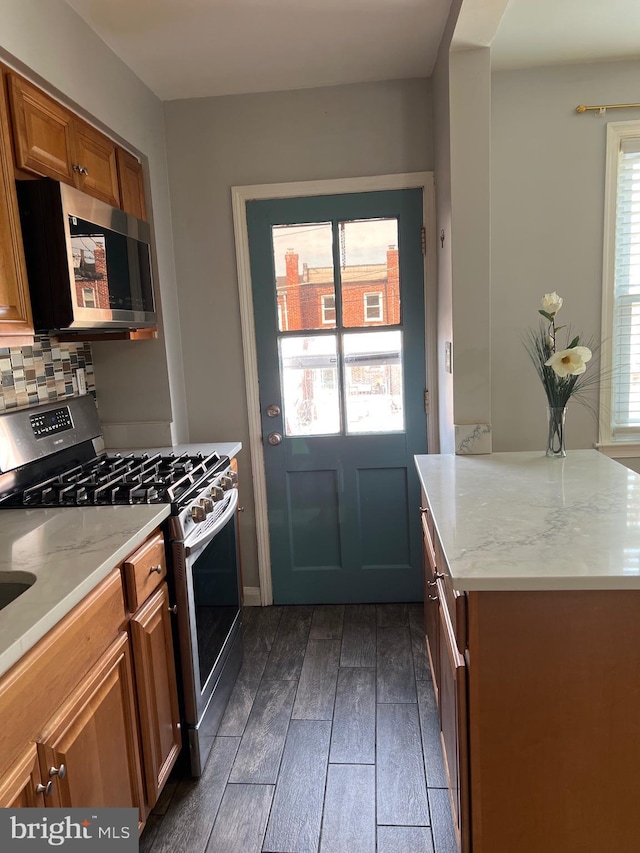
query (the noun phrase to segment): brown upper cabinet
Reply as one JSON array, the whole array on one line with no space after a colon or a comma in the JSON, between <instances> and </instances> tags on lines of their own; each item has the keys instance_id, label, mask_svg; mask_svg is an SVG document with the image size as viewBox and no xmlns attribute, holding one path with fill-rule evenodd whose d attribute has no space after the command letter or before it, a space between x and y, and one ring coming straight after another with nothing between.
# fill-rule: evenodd
<instances>
[{"instance_id":1,"label":"brown upper cabinet","mask_svg":"<svg viewBox=\"0 0 640 853\"><path fill-rule=\"evenodd\" d=\"M11 142L5 93L0 86L0 346L20 346L33 342L33 327L21 235L16 193L11 158Z\"/></svg>"},{"instance_id":2,"label":"brown upper cabinet","mask_svg":"<svg viewBox=\"0 0 640 853\"><path fill-rule=\"evenodd\" d=\"M114 206L120 205L116 160L117 145L26 80L14 74L8 74L16 163L18 168L74 185L79 189Z\"/></svg>"},{"instance_id":3,"label":"brown upper cabinet","mask_svg":"<svg viewBox=\"0 0 640 853\"><path fill-rule=\"evenodd\" d=\"M121 208L127 213L146 221L146 211L142 165L133 155L121 148L117 148L116 152L119 181Z\"/></svg>"},{"instance_id":4,"label":"brown upper cabinet","mask_svg":"<svg viewBox=\"0 0 640 853\"><path fill-rule=\"evenodd\" d=\"M141 219L146 219L142 166L135 157L31 83L11 71L7 75L12 119L16 167L21 170L44 176L76 186L80 190Z\"/></svg>"}]
</instances>

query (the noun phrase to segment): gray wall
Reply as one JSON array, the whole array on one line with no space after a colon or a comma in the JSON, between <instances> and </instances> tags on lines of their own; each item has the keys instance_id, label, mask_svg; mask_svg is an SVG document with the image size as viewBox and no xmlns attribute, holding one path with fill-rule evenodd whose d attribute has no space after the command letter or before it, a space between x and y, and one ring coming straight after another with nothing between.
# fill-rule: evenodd
<instances>
[{"instance_id":1,"label":"gray wall","mask_svg":"<svg viewBox=\"0 0 640 853\"><path fill-rule=\"evenodd\" d=\"M554 289L563 297L562 322L570 322L575 332L600 337L606 122L638 119L638 111L612 110L605 117L575 114L577 104L637 102L640 62L596 63L502 72L492 74L492 235L491 346L493 450L543 449L545 440L546 396L520 341L521 330L537 324L541 295ZM597 423L587 410L574 401L569 404L566 429L568 448L588 448L597 440Z\"/></svg>"},{"instance_id":2,"label":"gray wall","mask_svg":"<svg viewBox=\"0 0 640 853\"><path fill-rule=\"evenodd\" d=\"M430 81L418 79L295 91L166 102L165 111L170 188L172 205L190 434L192 441L241 439L246 449L240 454L241 499L246 508L243 520L242 544L246 586L258 586L254 507L252 499L246 399L230 191L231 186L373 175L430 170L433 166Z\"/></svg>"},{"instance_id":3,"label":"gray wall","mask_svg":"<svg viewBox=\"0 0 640 853\"><path fill-rule=\"evenodd\" d=\"M153 342L111 342L93 346L99 408L103 422L159 422L159 433L167 433L174 417L173 431L178 440L186 440L186 425L183 376L168 189L162 103L105 44L63 0L3 0L0 34L0 57L72 105L101 126L128 143L148 158L149 191L157 245L158 287L161 303L163 328L160 340ZM140 431L152 444L160 443L148 434L156 428L153 423Z\"/></svg>"},{"instance_id":4,"label":"gray wall","mask_svg":"<svg viewBox=\"0 0 640 853\"><path fill-rule=\"evenodd\" d=\"M440 453L453 453L454 446L453 375L445 371L445 342L453 342L453 310L451 228L452 217L451 208L450 102L450 74L449 59L451 42L461 6L463 0L455 0L452 4L439 49L432 77L433 95L435 182L436 192L436 228L438 236L444 231L445 239L443 245L437 240L438 264L438 408Z\"/></svg>"}]
</instances>

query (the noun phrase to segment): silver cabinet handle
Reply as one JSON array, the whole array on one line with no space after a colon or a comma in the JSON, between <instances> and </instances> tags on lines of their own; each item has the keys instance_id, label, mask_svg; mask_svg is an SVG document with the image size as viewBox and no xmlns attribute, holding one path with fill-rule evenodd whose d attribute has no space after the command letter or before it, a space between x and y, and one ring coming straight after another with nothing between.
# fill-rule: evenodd
<instances>
[{"instance_id":1,"label":"silver cabinet handle","mask_svg":"<svg viewBox=\"0 0 640 853\"><path fill-rule=\"evenodd\" d=\"M434 575L434 580L444 579L445 578L445 574L441 572L436 572Z\"/></svg>"},{"instance_id":2,"label":"silver cabinet handle","mask_svg":"<svg viewBox=\"0 0 640 853\"><path fill-rule=\"evenodd\" d=\"M276 446L282 443L284 437L279 432L273 432L268 435L267 439L268 443L272 446Z\"/></svg>"},{"instance_id":3,"label":"silver cabinet handle","mask_svg":"<svg viewBox=\"0 0 640 853\"><path fill-rule=\"evenodd\" d=\"M428 598L429 602L430 601L436 602L440 600L439 599L438 595L429 595Z\"/></svg>"},{"instance_id":4,"label":"silver cabinet handle","mask_svg":"<svg viewBox=\"0 0 640 853\"><path fill-rule=\"evenodd\" d=\"M51 796L52 791L53 787L53 781L48 781L45 785L41 783L38 784L35 789L37 794L44 794L45 798Z\"/></svg>"},{"instance_id":5,"label":"silver cabinet handle","mask_svg":"<svg viewBox=\"0 0 640 853\"><path fill-rule=\"evenodd\" d=\"M435 580L428 581L426 585L426 586L431 588L436 586L437 584L437 580L433 579Z\"/></svg>"},{"instance_id":6,"label":"silver cabinet handle","mask_svg":"<svg viewBox=\"0 0 640 853\"><path fill-rule=\"evenodd\" d=\"M429 510L429 508L427 507L420 506L419 508L421 513L427 513Z\"/></svg>"},{"instance_id":7,"label":"silver cabinet handle","mask_svg":"<svg viewBox=\"0 0 640 853\"><path fill-rule=\"evenodd\" d=\"M177 614L178 610L177 604L173 604L175 605L169 605L168 608L169 613L173 614L173 615Z\"/></svg>"},{"instance_id":8,"label":"silver cabinet handle","mask_svg":"<svg viewBox=\"0 0 640 853\"><path fill-rule=\"evenodd\" d=\"M149 570L149 574L154 573L162 574L163 567L162 564L157 564L159 565L151 566Z\"/></svg>"},{"instance_id":9,"label":"silver cabinet handle","mask_svg":"<svg viewBox=\"0 0 640 853\"><path fill-rule=\"evenodd\" d=\"M53 777L57 776L60 779L64 779L66 775L66 766L63 762L57 769L55 766L50 767L49 772L49 776Z\"/></svg>"},{"instance_id":10,"label":"silver cabinet handle","mask_svg":"<svg viewBox=\"0 0 640 853\"><path fill-rule=\"evenodd\" d=\"M244 506L238 506L237 509L238 512L244 512L245 510Z\"/></svg>"}]
</instances>

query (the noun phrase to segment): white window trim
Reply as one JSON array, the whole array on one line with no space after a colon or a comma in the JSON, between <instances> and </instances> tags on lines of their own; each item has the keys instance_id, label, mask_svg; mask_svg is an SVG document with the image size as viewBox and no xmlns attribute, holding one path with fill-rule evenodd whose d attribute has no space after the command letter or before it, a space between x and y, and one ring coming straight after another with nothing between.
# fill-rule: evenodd
<instances>
[{"instance_id":1,"label":"white window trim","mask_svg":"<svg viewBox=\"0 0 640 853\"><path fill-rule=\"evenodd\" d=\"M599 440L596 446L600 451L613 458L627 458L640 456L640 432L631 435L627 438L620 436L613 437L611 426L612 400L612 382L606 379L612 375L613 361L615 262L615 237L616 221L617 177L620 143L625 138L640 138L640 121L610 122L607 129L603 257L602 316L601 336L602 344L600 353L602 382L600 389L599 427Z\"/></svg>"},{"instance_id":2,"label":"white window trim","mask_svg":"<svg viewBox=\"0 0 640 853\"><path fill-rule=\"evenodd\" d=\"M366 292L363 294L364 306L364 322L384 322L383 299L383 295L381 291L377 291L375 292ZM375 317L367 317L367 311L368 307L367 302L367 298L372 296L377 297L378 302L379 316Z\"/></svg>"},{"instance_id":3,"label":"white window trim","mask_svg":"<svg viewBox=\"0 0 640 853\"><path fill-rule=\"evenodd\" d=\"M335 326L336 322L336 313L335 294L321 294L321 315L322 323L325 324ZM329 319L326 318L326 310L327 306L324 300L331 299L333 300L333 305L329 307L334 313L334 317Z\"/></svg>"},{"instance_id":4,"label":"white window trim","mask_svg":"<svg viewBox=\"0 0 640 853\"><path fill-rule=\"evenodd\" d=\"M96 291L95 287L89 286L82 286L83 300L83 306L91 308L96 308L97 306ZM87 294L89 294L94 304L87 306Z\"/></svg>"}]
</instances>

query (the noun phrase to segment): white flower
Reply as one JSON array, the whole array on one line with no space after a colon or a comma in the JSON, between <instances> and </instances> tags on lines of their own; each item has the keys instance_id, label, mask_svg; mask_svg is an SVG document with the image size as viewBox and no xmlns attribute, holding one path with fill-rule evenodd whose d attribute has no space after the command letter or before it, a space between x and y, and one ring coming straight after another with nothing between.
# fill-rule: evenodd
<instances>
[{"instance_id":1,"label":"white flower","mask_svg":"<svg viewBox=\"0 0 640 853\"><path fill-rule=\"evenodd\" d=\"M542 308L548 313L554 315L559 311L563 303L563 299L554 291L553 293L545 294L542 300Z\"/></svg>"},{"instance_id":2,"label":"white flower","mask_svg":"<svg viewBox=\"0 0 640 853\"><path fill-rule=\"evenodd\" d=\"M559 377L565 377L569 375L576 375L584 373L586 369L586 364L592 357L592 351L587 347L578 346L555 353L545 362L545 366L550 366Z\"/></svg>"}]
</instances>

